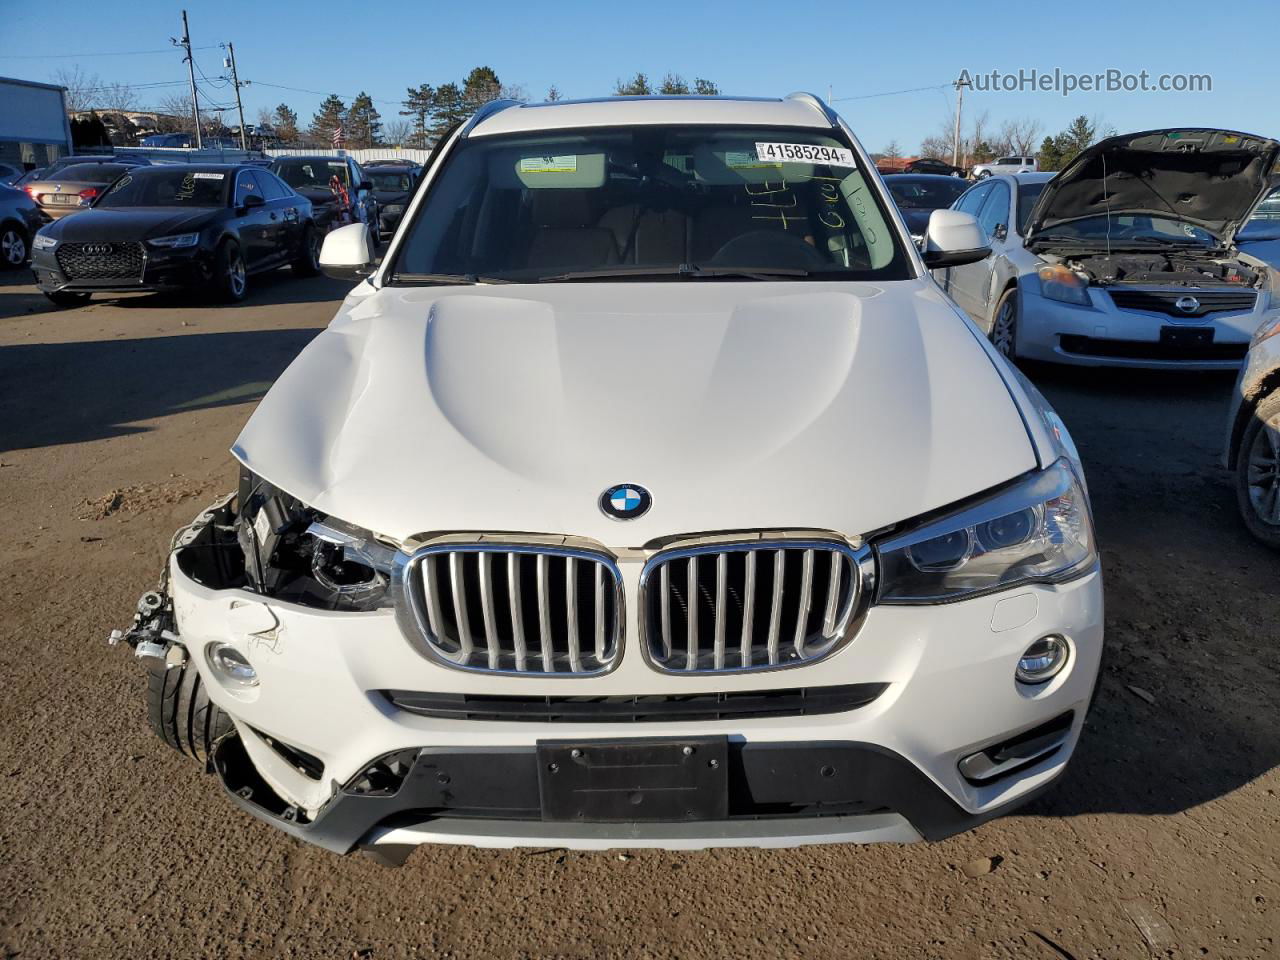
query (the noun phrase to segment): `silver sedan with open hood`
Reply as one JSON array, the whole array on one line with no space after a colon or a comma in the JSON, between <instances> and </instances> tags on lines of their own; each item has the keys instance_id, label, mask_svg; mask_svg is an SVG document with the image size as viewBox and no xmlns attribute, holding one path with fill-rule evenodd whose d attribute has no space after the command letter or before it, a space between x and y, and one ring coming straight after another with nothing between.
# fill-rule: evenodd
<instances>
[{"instance_id":1,"label":"silver sedan with open hood","mask_svg":"<svg viewBox=\"0 0 1280 960\"><path fill-rule=\"evenodd\" d=\"M1108 137L1083 152L1045 186L1023 224L1016 205L1022 184L1000 176L973 187L954 206L973 213L991 236L992 255L981 263L953 268L939 278L946 288L973 294L958 301L1006 355L1071 364L1211 369L1239 367L1254 332L1280 308L1272 294L1272 273L1266 263L1236 246L1236 234L1265 193L1276 168L1280 145L1273 139L1226 130L1179 128Z\"/></svg>"}]
</instances>

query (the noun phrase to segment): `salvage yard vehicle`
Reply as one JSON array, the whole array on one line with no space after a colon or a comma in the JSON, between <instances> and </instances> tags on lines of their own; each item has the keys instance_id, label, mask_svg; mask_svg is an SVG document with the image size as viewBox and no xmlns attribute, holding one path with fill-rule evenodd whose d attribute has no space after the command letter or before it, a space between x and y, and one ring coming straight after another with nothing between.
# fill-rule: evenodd
<instances>
[{"instance_id":1,"label":"salvage yard vehicle","mask_svg":"<svg viewBox=\"0 0 1280 960\"><path fill-rule=\"evenodd\" d=\"M359 221L367 225L371 247L376 251L380 240L378 203L373 186L358 163L351 157L321 155L311 156L292 155L275 158L268 169L312 203L318 230L322 236L336 226Z\"/></svg>"},{"instance_id":2,"label":"salvage yard vehicle","mask_svg":"<svg viewBox=\"0 0 1280 960\"><path fill-rule=\"evenodd\" d=\"M1048 174L987 177L956 201L953 209L973 213L984 226L994 253L984 262L937 273L940 283L1007 356L1075 365L1194 369L1238 369L1254 332L1280 309L1272 294L1272 272L1262 260L1237 247L1237 233L1267 189L1280 149L1277 141L1230 130L1178 128L1109 137L1087 149L1045 184ZM1041 195L1025 214L1021 196L1033 183Z\"/></svg>"},{"instance_id":3,"label":"salvage yard vehicle","mask_svg":"<svg viewBox=\"0 0 1280 960\"><path fill-rule=\"evenodd\" d=\"M50 219L58 219L87 209L106 188L130 167L124 164L104 163L89 163L69 166L25 184L22 189L38 204L43 215Z\"/></svg>"},{"instance_id":4,"label":"salvage yard vehicle","mask_svg":"<svg viewBox=\"0 0 1280 960\"><path fill-rule=\"evenodd\" d=\"M396 166L384 163L367 170L366 174L371 184L378 207L379 229L382 236L389 237L395 232L414 190L420 168L413 165Z\"/></svg>"},{"instance_id":5,"label":"salvage yard vehicle","mask_svg":"<svg viewBox=\"0 0 1280 960\"><path fill-rule=\"evenodd\" d=\"M487 105L452 135L428 171L384 260L375 266L361 224L330 232L320 254L325 273L359 281L332 320L273 385L231 449L241 468L240 486L176 533L159 588L143 596L125 639L148 667L151 722L165 742L210 764L234 804L283 831L341 853L360 848L397 863L418 843L666 848L938 839L1009 811L1054 784L1074 751L1091 701L1103 642L1102 582L1081 462L1062 420L936 287L927 269L986 256L974 218L935 210L925 250L917 250L853 132L816 96L777 99L665 98Z\"/></svg>"},{"instance_id":6,"label":"salvage yard vehicle","mask_svg":"<svg viewBox=\"0 0 1280 960\"><path fill-rule=\"evenodd\" d=\"M998 158L988 163L975 164L970 171L970 176L974 179L980 179L999 174L1007 174L1030 173L1038 171L1038 159L1034 156L1010 156Z\"/></svg>"},{"instance_id":7,"label":"salvage yard vehicle","mask_svg":"<svg viewBox=\"0 0 1280 960\"><path fill-rule=\"evenodd\" d=\"M22 190L0 184L0 269L12 269L24 266L30 257L31 239L45 222L36 203Z\"/></svg>"},{"instance_id":8,"label":"salvage yard vehicle","mask_svg":"<svg viewBox=\"0 0 1280 960\"><path fill-rule=\"evenodd\" d=\"M965 189L965 182L955 177L929 174L891 174L883 176L884 181L914 241L918 244L923 241L923 237L933 210L949 208Z\"/></svg>"},{"instance_id":9,"label":"salvage yard vehicle","mask_svg":"<svg viewBox=\"0 0 1280 960\"><path fill-rule=\"evenodd\" d=\"M245 165L202 164L137 167L113 183L87 212L43 227L33 241L32 268L39 288L58 306L83 304L94 293L210 288L218 299L233 303L246 297L250 276L289 264L298 277L318 274L319 236L309 202L263 168Z\"/></svg>"},{"instance_id":10,"label":"salvage yard vehicle","mask_svg":"<svg viewBox=\"0 0 1280 960\"><path fill-rule=\"evenodd\" d=\"M1223 465L1233 472L1238 507L1246 526L1255 537L1272 548L1280 549L1280 336L1280 312L1256 332L1236 382L1230 406Z\"/></svg>"}]
</instances>

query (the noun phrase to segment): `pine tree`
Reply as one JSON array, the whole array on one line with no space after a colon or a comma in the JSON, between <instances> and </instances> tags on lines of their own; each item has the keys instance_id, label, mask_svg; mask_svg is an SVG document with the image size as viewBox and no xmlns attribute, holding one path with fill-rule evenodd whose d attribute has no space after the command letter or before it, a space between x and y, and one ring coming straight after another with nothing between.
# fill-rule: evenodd
<instances>
[{"instance_id":1,"label":"pine tree","mask_svg":"<svg viewBox=\"0 0 1280 960\"><path fill-rule=\"evenodd\" d=\"M414 129L410 141L411 146L427 147L427 134L435 107L435 87L425 83L416 88L407 88L406 98L401 102L404 109L400 111L400 115L412 118Z\"/></svg>"},{"instance_id":2,"label":"pine tree","mask_svg":"<svg viewBox=\"0 0 1280 960\"><path fill-rule=\"evenodd\" d=\"M379 142L381 131L381 118L370 96L363 91L353 99L351 107L347 110L344 130L346 145L356 149L373 147Z\"/></svg>"},{"instance_id":3,"label":"pine tree","mask_svg":"<svg viewBox=\"0 0 1280 960\"><path fill-rule=\"evenodd\" d=\"M546 102L557 102L563 99L563 95L556 85L552 84L548 90L546 97Z\"/></svg>"},{"instance_id":4,"label":"pine tree","mask_svg":"<svg viewBox=\"0 0 1280 960\"><path fill-rule=\"evenodd\" d=\"M643 72L638 72L630 79L625 81L621 79L616 80L614 96L638 96L649 95L653 93L647 77Z\"/></svg>"},{"instance_id":5,"label":"pine tree","mask_svg":"<svg viewBox=\"0 0 1280 960\"><path fill-rule=\"evenodd\" d=\"M694 93L699 96L717 96L721 93L719 87L713 82L700 77L695 79L694 88Z\"/></svg>"},{"instance_id":6,"label":"pine tree","mask_svg":"<svg viewBox=\"0 0 1280 960\"><path fill-rule=\"evenodd\" d=\"M664 95L687 95L691 92L688 83L680 75L668 72L663 79L658 92Z\"/></svg>"},{"instance_id":7,"label":"pine tree","mask_svg":"<svg viewBox=\"0 0 1280 960\"><path fill-rule=\"evenodd\" d=\"M432 136L437 138L458 123L466 119L474 111L468 108L463 91L454 83L447 83L437 88L433 97L433 122L429 132Z\"/></svg>"},{"instance_id":8,"label":"pine tree","mask_svg":"<svg viewBox=\"0 0 1280 960\"><path fill-rule=\"evenodd\" d=\"M272 125L279 140L285 143L292 143L298 140L299 135L297 114L287 105L282 103L275 108Z\"/></svg>"},{"instance_id":9,"label":"pine tree","mask_svg":"<svg viewBox=\"0 0 1280 960\"><path fill-rule=\"evenodd\" d=\"M484 104L499 97L501 93L501 85L495 71L487 66L480 66L472 69L464 81L461 95L468 112L473 112Z\"/></svg>"},{"instance_id":10,"label":"pine tree","mask_svg":"<svg viewBox=\"0 0 1280 960\"><path fill-rule=\"evenodd\" d=\"M336 95L330 94L321 104L319 109L313 118L309 132L312 139L318 141L327 146L332 142L332 136L335 129L342 125L346 111L345 103Z\"/></svg>"}]
</instances>

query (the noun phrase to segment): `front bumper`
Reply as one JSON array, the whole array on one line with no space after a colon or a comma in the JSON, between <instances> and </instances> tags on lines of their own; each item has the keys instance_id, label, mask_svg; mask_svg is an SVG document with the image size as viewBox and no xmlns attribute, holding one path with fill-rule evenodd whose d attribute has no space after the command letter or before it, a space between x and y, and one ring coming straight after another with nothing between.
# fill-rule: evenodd
<instances>
[{"instance_id":1,"label":"front bumper","mask_svg":"<svg viewBox=\"0 0 1280 960\"><path fill-rule=\"evenodd\" d=\"M197 287L210 283L214 275L214 253L199 246L178 250L165 250L144 246L142 269L136 276L86 279L72 278L65 273L56 256L57 249L34 250L31 266L38 287L44 292L118 292L175 290Z\"/></svg>"},{"instance_id":2,"label":"front bumper","mask_svg":"<svg viewBox=\"0 0 1280 960\"><path fill-rule=\"evenodd\" d=\"M211 589L183 573L180 550L171 560L171 589L178 631L213 700L234 719L237 734L219 744L214 762L230 794L247 810L302 838L345 853L352 845L400 848L427 841L488 845L649 846L786 845L832 841L936 839L1003 813L1037 794L1062 773L1079 736L1093 691L1102 645L1102 578L1097 570L1067 584L1031 586L945 605L871 607L853 642L829 659L809 666L754 674L658 675L635 652L634 624L617 670L594 677L499 676L453 670L422 657L404 637L392 611L331 612L270 600L240 589ZM679 822L575 822L546 818L534 797L538 745L557 740L584 743L695 737L724 739L732 770L766 773L730 775L729 818ZM859 684L885 685L869 703L844 712L778 717L611 723L443 718L400 709L383 695L387 690L528 697L674 695ZM962 758L1066 717L1050 752L990 781L972 782L958 769ZM1069 667L1042 687L1015 683L1014 664L1030 643L1049 632L1067 637L1072 653ZM460 800L472 777L448 769L451 799L445 799L434 778L446 763L502 771L500 801ZM211 669L204 654L211 643L230 643L252 663L261 682L253 688L238 687ZM371 798L366 789L370 764L389 755L401 756L411 771ZM636 594L640 562L621 562L626 591Z\"/></svg>"},{"instance_id":3,"label":"front bumper","mask_svg":"<svg viewBox=\"0 0 1280 960\"><path fill-rule=\"evenodd\" d=\"M1241 365L1255 329L1275 313L1275 309L1214 313L1198 319L1185 319L1158 313L1118 309L1107 294L1097 287L1091 288L1092 306L1079 306L1045 298L1028 285L1019 288L1017 355L1025 359L1082 366L1198 370L1237 370ZM1201 347L1178 347L1162 342L1162 331L1165 327L1185 331L1212 331L1211 344Z\"/></svg>"}]
</instances>

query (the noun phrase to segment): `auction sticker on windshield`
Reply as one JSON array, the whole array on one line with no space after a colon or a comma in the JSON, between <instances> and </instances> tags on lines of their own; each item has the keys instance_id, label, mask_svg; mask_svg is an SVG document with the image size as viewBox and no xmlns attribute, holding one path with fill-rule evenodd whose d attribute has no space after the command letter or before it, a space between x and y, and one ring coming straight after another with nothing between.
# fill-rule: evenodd
<instances>
[{"instance_id":1,"label":"auction sticker on windshield","mask_svg":"<svg viewBox=\"0 0 1280 960\"><path fill-rule=\"evenodd\" d=\"M856 167L852 150L845 148L808 144L784 143L770 143L756 142L756 155L762 160L819 163L835 166Z\"/></svg>"}]
</instances>

